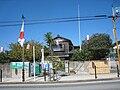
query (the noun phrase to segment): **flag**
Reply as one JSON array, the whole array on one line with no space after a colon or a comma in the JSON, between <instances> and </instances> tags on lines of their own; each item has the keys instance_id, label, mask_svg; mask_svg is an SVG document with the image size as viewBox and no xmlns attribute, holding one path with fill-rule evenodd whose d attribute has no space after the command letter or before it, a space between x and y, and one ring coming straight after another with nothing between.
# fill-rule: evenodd
<instances>
[{"instance_id":1,"label":"flag","mask_svg":"<svg viewBox=\"0 0 120 90\"><path fill-rule=\"evenodd\" d=\"M3 52L4 50L4 48L2 47L0 47L0 52Z\"/></svg>"},{"instance_id":2,"label":"flag","mask_svg":"<svg viewBox=\"0 0 120 90\"><path fill-rule=\"evenodd\" d=\"M59 43L59 40L56 40L56 44L58 47Z\"/></svg>"},{"instance_id":3,"label":"flag","mask_svg":"<svg viewBox=\"0 0 120 90\"><path fill-rule=\"evenodd\" d=\"M87 36L87 40L90 40L90 38L88 34Z\"/></svg>"},{"instance_id":4,"label":"flag","mask_svg":"<svg viewBox=\"0 0 120 90\"><path fill-rule=\"evenodd\" d=\"M27 44L27 45L26 49L30 49L30 44Z\"/></svg>"},{"instance_id":5,"label":"flag","mask_svg":"<svg viewBox=\"0 0 120 90\"><path fill-rule=\"evenodd\" d=\"M18 41L20 43L21 47L23 47L24 39L24 21L23 21L21 29L20 34Z\"/></svg>"}]
</instances>

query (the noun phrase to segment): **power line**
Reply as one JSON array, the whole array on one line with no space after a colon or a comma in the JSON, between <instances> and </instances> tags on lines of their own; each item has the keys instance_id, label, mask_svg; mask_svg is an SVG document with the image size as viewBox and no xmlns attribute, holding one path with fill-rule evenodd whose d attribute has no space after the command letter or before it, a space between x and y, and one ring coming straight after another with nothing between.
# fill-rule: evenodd
<instances>
[{"instance_id":1,"label":"power line","mask_svg":"<svg viewBox=\"0 0 120 90\"><path fill-rule=\"evenodd\" d=\"M25 20L25 22L29 22L40 21L47 21L60 20L71 19L75 19L82 18L80 19L84 18L88 18L99 17L108 17L105 15L97 15L95 16L90 16L78 17L70 17L58 18L53 18L43 19L31 20ZM0 23L17 23L22 21L20 20L16 20L18 21L0 21Z\"/></svg>"},{"instance_id":2,"label":"power line","mask_svg":"<svg viewBox=\"0 0 120 90\"><path fill-rule=\"evenodd\" d=\"M24 24L27 25L41 24L45 24L58 23L71 22L80 21L78 20L82 21L95 20L107 19L112 18L112 16L102 15L95 15L97 16L92 16L78 17L73 17L59 18L43 19L37 20L25 20L26 23ZM20 26L21 25L20 22L22 21L0 21L0 25L1 23L0 27L4 27L15 26ZM7 23L9 24L6 24Z\"/></svg>"}]
</instances>

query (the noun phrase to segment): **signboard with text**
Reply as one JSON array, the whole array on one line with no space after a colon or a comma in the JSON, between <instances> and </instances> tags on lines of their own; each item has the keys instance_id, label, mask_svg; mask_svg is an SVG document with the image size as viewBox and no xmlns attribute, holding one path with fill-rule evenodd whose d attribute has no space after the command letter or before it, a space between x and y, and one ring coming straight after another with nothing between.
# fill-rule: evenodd
<instances>
[{"instance_id":1,"label":"signboard with text","mask_svg":"<svg viewBox=\"0 0 120 90\"><path fill-rule=\"evenodd\" d=\"M11 68L14 69L22 69L23 67L23 62L11 62ZM29 62L24 62L24 68L27 69L29 68Z\"/></svg>"}]
</instances>

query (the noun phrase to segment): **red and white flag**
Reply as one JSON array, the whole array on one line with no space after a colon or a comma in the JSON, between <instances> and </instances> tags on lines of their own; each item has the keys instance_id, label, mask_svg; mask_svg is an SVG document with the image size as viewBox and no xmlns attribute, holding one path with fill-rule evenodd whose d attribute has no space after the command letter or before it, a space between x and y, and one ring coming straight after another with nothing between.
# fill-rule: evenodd
<instances>
[{"instance_id":1,"label":"red and white flag","mask_svg":"<svg viewBox=\"0 0 120 90\"><path fill-rule=\"evenodd\" d=\"M24 21L23 21L21 29L20 34L18 41L20 43L21 47L23 47L24 39Z\"/></svg>"}]
</instances>

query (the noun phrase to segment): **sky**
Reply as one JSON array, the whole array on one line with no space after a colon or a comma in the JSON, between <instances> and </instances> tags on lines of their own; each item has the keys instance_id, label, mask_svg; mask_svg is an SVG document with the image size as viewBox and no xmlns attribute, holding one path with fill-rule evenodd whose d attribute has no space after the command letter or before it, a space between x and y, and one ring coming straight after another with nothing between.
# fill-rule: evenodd
<instances>
[{"instance_id":1,"label":"sky","mask_svg":"<svg viewBox=\"0 0 120 90\"><path fill-rule=\"evenodd\" d=\"M2 25L6 25L15 24L17 23L5 23L3 22L14 21L20 21L19 24L22 24L22 21L21 16L24 15L26 21L29 20L41 20L59 18L78 17L78 3L79 5L79 9L80 17L94 16L99 15L106 15L111 16L112 14L112 3L114 8L120 6L120 0L0 0L0 41L0 46L4 47L5 51L9 49L9 44L18 42L18 40L21 28L21 25L15 26L1 26ZM40 42L45 42L44 39L45 39L44 34L46 34L48 32L52 32L53 36L54 37L55 37L59 34L61 36L69 39L72 41L73 45L78 46L79 44L79 35L78 24L77 20L72 22L52 23L48 23L25 25L24 31L25 37L24 37L26 41L34 40ZM110 19L92 20L80 21L80 30L81 40L85 40L87 35L89 35L91 36L96 33L105 33L110 35L110 36L114 43L115 41L113 34L113 25L111 17ZM116 21L117 25L117 29L118 41L120 38L120 26L119 28L120 23L120 19L119 18Z\"/></svg>"}]
</instances>

